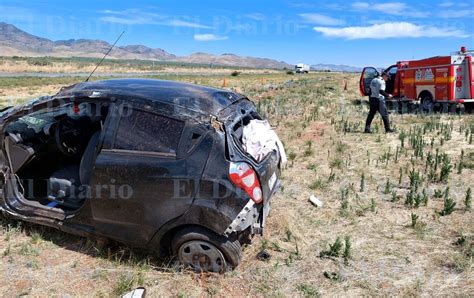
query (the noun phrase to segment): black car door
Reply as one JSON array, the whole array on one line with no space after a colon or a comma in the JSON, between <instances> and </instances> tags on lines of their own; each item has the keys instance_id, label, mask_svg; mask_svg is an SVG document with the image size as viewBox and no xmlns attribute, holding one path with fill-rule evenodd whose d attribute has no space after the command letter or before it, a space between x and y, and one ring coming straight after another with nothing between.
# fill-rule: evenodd
<instances>
[{"instance_id":1,"label":"black car door","mask_svg":"<svg viewBox=\"0 0 474 298\"><path fill-rule=\"evenodd\" d=\"M398 94L398 86L396 85L398 82L398 80L396 80L397 68L397 66L396 65L392 65L385 70L390 76L390 81L389 79L386 83L386 89L385 91L390 94Z\"/></svg>"},{"instance_id":2,"label":"black car door","mask_svg":"<svg viewBox=\"0 0 474 298\"><path fill-rule=\"evenodd\" d=\"M97 158L91 181L91 213L97 231L123 241L139 244L146 244L157 230L165 223L185 213L192 203L196 190L194 182L200 179L213 143L211 138L204 135L187 153L178 155L178 150L186 141L187 135L191 139L187 122L170 116L168 114L151 111L149 106L137 107L122 109L116 106L110 130L106 134L103 147Z\"/></svg>"}]
</instances>

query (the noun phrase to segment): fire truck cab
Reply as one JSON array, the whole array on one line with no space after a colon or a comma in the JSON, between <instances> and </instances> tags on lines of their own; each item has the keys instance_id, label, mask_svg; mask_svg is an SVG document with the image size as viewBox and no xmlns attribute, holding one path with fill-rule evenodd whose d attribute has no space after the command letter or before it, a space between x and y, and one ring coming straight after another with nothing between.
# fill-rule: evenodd
<instances>
[{"instance_id":1,"label":"fire truck cab","mask_svg":"<svg viewBox=\"0 0 474 298\"><path fill-rule=\"evenodd\" d=\"M460 51L456 52L449 56L439 56L419 60L405 61L400 61L386 69L392 78L386 84L386 92L392 94L394 98L389 101L408 102L420 102L420 106L423 111L432 111L441 108L443 105L447 107L463 104L468 111L472 111L474 104L474 68L472 56L473 51L466 51L466 47L461 47ZM363 96L370 95L370 81L381 74L373 67L365 67L362 72L360 79L360 91Z\"/></svg>"}]
</instances>

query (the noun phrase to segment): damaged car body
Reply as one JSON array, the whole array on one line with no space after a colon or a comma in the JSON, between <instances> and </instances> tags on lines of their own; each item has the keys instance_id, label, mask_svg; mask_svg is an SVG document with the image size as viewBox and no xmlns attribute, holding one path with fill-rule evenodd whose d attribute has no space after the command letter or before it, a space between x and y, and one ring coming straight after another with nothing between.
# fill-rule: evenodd
<instances>
[{"instance_id":1,"label":"damaged car body","mask_svg":"<svg viewBox=\"0 0 474 298\"><path fill-rule=\"evenodd\" d=\"M261 160L257 160L248 153L242 143L243 128L253 120L262 120L252 102L245 97L230 91L176 82L144 79L116 79L81 83L64 88L56 95L39 99L27 104L6 109L0 113L0 166L4 178L0 198L0 208L5 215L26 221L54 227L63 231L80 235L104 237L157 252L174 254L182 264L204 271L221 271L236 267L241 259L241 245L250 236L263 233L271 199L278 188L283 152L274 149Z\"/></svg>"}]
</instances>

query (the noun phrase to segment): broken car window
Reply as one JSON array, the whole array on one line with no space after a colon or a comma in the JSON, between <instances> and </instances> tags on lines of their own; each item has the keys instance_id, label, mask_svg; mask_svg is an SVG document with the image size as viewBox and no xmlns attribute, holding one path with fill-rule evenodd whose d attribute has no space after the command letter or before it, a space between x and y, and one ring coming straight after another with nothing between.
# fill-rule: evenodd
<instances>
[{"instance_id":1,"label":"broken car window","mask_svg":"<svg viewBox=\"0 0 474 298\"><path fill-rule=\"evenodd\" d=\"M184 122L178 120L148 112L132 109L124 112L124 116L121 118L116 136L114 148L117 149L152 152L157 152L171 154L176 154L182 131L184 127Z\"/></svg>"}]
</instances>

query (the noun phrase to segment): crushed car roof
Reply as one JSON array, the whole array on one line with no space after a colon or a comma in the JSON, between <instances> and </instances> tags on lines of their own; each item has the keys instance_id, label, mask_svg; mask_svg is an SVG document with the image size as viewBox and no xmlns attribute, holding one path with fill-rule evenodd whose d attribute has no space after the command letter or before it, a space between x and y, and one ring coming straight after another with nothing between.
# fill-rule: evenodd
<instances>
[{"instance_id":1,"label":"crushed car roof","mask_svg":"<svg viewBox=\"0 0 474 298\"><path fill-rule=\"evenodd\" d=\"M179 82L153 79L113 79L109 80L105 80L79 83L62 89L55 97L77 96L84 95L84 93L99 97L102 92L104 96L111 95L121 95L126 96L133 100L133 97L158 102L162 102L186 107L190 109L204 113L217 113L226 107L239 100L245 97L232 91Z\"/></svg>"}]
</instances>

